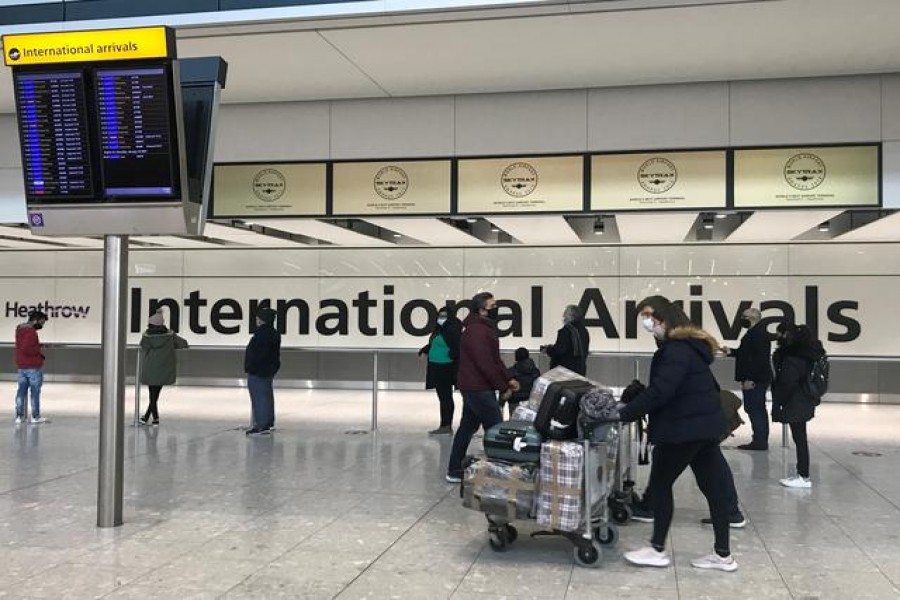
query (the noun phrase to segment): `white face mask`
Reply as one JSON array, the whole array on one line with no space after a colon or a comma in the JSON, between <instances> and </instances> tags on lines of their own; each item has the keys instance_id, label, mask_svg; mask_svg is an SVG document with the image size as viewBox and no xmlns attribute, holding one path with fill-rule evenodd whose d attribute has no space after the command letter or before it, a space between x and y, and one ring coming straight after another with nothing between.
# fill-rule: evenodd
<instances>
[{"instance_id":1,"label":"white face mask","mask_svg":"<svg viewBox=\"0 0 900 600\"><path fill-rule=\"evenodd\" d=\"M665 329L660 323L659 325L655 325L652 331L654 337L658 340L664 340L666 333Z\"/></svg>"},{"instance_id":2,"label":"white face mask","mask_svg":"<svg viewBox=\"0 0 900 600\"><path fill-rule=\"evenodd\" d=\"M650 317L645 317L647 318L642 319L642 324L645 330L650 333L653 333L656 325L654 319Z\"/></svg>"},{"instance_id":3,"label":"white face mask","mask_svg":"<svg viewBox=\"0 0 900 600\"><path fill-rule=\"evenodd\" d=\"M437 324L439 325L443 325L446 321L447 319L443 317L437 319Z\"/></svg>"}]
</instances>

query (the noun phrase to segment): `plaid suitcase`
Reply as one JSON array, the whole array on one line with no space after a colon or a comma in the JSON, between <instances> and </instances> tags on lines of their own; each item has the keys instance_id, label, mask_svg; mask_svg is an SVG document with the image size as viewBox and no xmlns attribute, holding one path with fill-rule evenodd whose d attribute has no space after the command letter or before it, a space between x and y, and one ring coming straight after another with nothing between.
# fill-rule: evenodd
<instances>
[{"instance_id":1,"label":"plaid suitcase","mask_svg":"<svg viewBox=\"0 0 900 600\"><path fill-rule=\"evenodd\" d=\"M537 525L554 530L569 532L580 530L582 523L582 507L584 452L582 444L571 442L551 441L542 445L537 505Z\"/></svg>"}]
</instances>

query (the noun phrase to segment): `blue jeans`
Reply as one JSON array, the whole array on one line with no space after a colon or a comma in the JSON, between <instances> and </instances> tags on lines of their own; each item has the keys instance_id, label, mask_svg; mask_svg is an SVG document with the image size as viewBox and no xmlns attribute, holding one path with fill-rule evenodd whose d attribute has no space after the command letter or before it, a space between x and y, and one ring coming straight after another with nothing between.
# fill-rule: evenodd
<instances>
[{"instance_id":1,"label":"blue jeans","mask_svg":"<svg viewBox=\"0 0 900 600\"><path fill-rule=\"evenodd\" d=\"M247 383L250 396L253 413L253 427L256 429L269 429L274 427L275 418L274 409L274 402L273 377L263 377L247 374Z\"/></svg>"},{"instance_id":2,"label":"blue jeans","mask_svg":"<svg viewBox=\"0 0 900 600\"><path fill-rule=\"evenodd\" d=\"M40 397L43 380L43 371L39 368L17 369L17 379L18 387L15 401L16 417L24 417L26 400L29 390L31 396L32 418L40 418Z\"/></svg>"},{"instance_id":3,"label":"blue jeans","mask_svg":"<svg viewBox=\"0 0 900 600\"><path fill-rule=\"evenodd\" d=\"M502 421L501 409L494 391L482 391L470 392L462 391L463 407L461 421L454 437L449 463L448 471L449 475L462 475L462 462L472 438L480 426L486 430Z\"/></svg>"},{"instance_id":4,"label":"blue jeans","mask_svg":"<svg viewBox=\"0 0 900 600\"><path fill-rule=\"evenodd\" d=\"M769 418L766 406L766 394L768 385L757 383L753 389L745 390L742 391L744 409L750 419L752 430L752 443L768 447L769 433Z\"/></svg>"}]
</instances>

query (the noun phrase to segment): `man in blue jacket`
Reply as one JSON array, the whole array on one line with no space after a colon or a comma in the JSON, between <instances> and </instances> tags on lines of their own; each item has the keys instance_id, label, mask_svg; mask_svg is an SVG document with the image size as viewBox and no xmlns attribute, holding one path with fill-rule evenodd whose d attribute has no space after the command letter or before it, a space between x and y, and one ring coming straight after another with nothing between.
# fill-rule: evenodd
<instances>
[{"instance_id":1,"label":"man in blue jacket","mask_svg":"<svg viewBox=\"0 0 900 600\"><path fill-rule=\"evenodd\" d=\"M760 326L761 314L758 309L748 308L742 314L741 325L748 329L737 349L724 348L727 355L735 357L735 379L742 389L744 409L750 419L752 430L752 443L737 446L742 450L768 450L769 430L769 417L766 406L766 394L773 377L771 366L771 343L769 335L764 326Z\"/></svg>"},{"instance_id":2,"label":"man in blue jacket","mask_svg":"<svg viewBox=\"0 0 900 600\"><path fill-rule=\"evenodd\" d=\"M253 414L253 426L245 432L248 436L269 435L274 427L275 416L274 411L274 394L273 385L274 377L280 368L280 352L281 336L274 326L276 311L268 307L259 308L256 317L256 329L245 351L244 370L247 375L247 382Z\"/></svg>"}]
</instances>

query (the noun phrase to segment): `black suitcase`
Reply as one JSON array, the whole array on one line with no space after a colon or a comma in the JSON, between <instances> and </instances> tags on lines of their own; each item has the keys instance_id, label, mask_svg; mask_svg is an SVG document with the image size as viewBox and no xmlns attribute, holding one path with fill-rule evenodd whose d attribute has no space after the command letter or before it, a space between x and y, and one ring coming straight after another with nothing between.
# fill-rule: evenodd
<instances>
[{"instance_id":1,"label":"black suitcase","mask_svg":"<svg viewBox=\"0 0 900 600\"><path fill-rule=\"evenodd\" d=\"M516 463L538 463L540 459L541 446L543 442L542 436L538 433L533 424L527 421L505 421L488 429L484 436L484 450L487 458Z\"/></svg>"},{"instance_id":2,"label":"black suitcase","mask_svg":"<svg viewBox=\"0 0 900 600\"><path fill-rule=\"evenodd\" d=\"M547 389L539 407L534 426L540 434L551 440L571 440L577 437L577 422L580 411L580 398L595 385L590 382L581 380L570 380L551 383Z\"/></svg>"}]
</instances>

